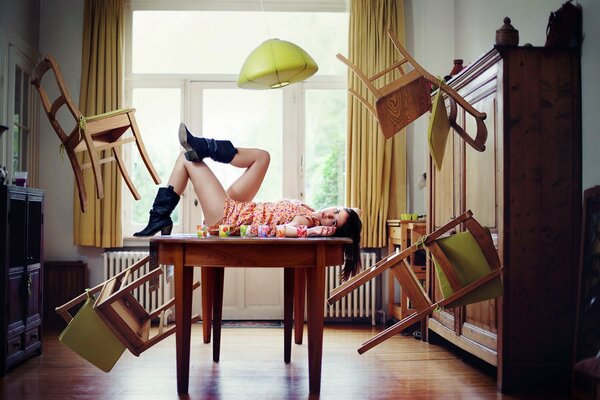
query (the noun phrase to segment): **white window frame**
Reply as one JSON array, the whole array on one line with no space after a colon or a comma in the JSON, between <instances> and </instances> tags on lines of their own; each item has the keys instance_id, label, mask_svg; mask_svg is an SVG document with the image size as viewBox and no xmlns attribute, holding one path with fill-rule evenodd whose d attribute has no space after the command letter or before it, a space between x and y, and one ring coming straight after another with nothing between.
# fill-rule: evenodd
<instances>
[{"instance_id":1,"label":"white window frame","mask_svg":"<svg viewBox=\"0 0 600 400\"><path fill-rule=\"evenodd\" d=\"M201 0L190 1L180 0L167 1L155 0L128 0L125 4L126 15L124 27L125 31L125 64L124 73L125 105L132 105L132 89L145 87L180 88L182 97L182 111L181 120L188 123L199 116L192 116L190 110L190 82L200 83L207 88L234 88L238 78L237 74L176 74L132 73L132 17L134 11L147 10L234 11L261 11L261 0L221 0L217 1ZM303 200L304 196L304 92L309 89L335 89L346 90L347 80L345 75L324 75L312 77L306 81L283 88L283 144L283 156L285 160L283 175L283 196ZM297 0L263 0L264 11L333 12L347 12L346 0L305 1ZM195 197L189 184L180 204L181 226L174 227L174 231L192 232L193 223L188 216L192 209ZM123 204L123 232L126 246L129 241L138 245L141 240L129 238L138 227L130 225L131 210L125 198ZM126 163L131 163L131 153L126 151L124 155ZM122 193L128 193L125 186Z\"/></svg>"},{"instance_id":2,"label":"white window frame","mask_svg":"<svg viewBox=\"0 0 600 400\"><path fill-rule=\"evenodd\" d=\"M14 180L13 162L12 163L13 141L12 131L14 124L14 93L15 89L14 72L17 65L32 78L33 71L40 54L35 49L0 25L0 123L10 128L0 137L0 164L7 168L9 181ZM28 110L28 121L25 125L29 130L27 146L27 158L28 186L38 187L39 173L39 147L38 143L39 133L39 103L33 87L29 85Z\"/></svg>"}]
</instances>

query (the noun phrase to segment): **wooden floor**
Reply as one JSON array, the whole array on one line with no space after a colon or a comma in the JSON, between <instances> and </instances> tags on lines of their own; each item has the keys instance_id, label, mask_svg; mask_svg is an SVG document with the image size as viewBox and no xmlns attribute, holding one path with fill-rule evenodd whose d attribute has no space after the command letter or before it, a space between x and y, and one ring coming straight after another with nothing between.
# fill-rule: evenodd
<instances>
[{"instance_id":1,"label":"wooden floor","mask_svg":"<svg viewBox=\"0 0 600 400\"><path fill-rule=\"evenodd\" d=\"M212 345L203 343L200 323L192 327L192 342L189 395L180 398L199 399L318 399L346 400L361 399L548 399L548 396L519 397L503 395L497 391L494 370L444 346L422 342L409 336L396 336L362 355L356 353L356 347L381 329L364 326L327 325L324 334L322 373L322 387L320 396L309 396L306 333L304 344L292 346L292 362L286 365L283 361L283 330L279 328L224 328L222 332L221 361L217 363L212 362ZM57 340L58 331L45 331L43 355L31 359L9 371L0 381L2 399L176 399L175 338L170 337L144 353L138 358L126 351L110 373L104 373L75 354Z\"/></svg>"}]
</instances>

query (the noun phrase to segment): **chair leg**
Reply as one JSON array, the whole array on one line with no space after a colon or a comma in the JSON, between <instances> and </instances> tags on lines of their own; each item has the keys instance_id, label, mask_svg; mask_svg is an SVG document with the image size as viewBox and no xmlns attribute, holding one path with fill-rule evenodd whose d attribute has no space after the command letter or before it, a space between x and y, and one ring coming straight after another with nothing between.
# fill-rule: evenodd
<instances>
[{"instance_id":1,"label":"chair leg","mask_svg":"<svg viewBox=\"0 0 600 400\"><path fill-rule=\"evenodd\" d=\"M133 112L129 112L128 115L131 125L132 133L136 140L135 142L137 146L142 159L152 178L157 185L161 183L161 180L154 167L146 151L138 126Z\"/></svg>"},{"instance_id":2,"label":"chair leg","mask_svg":"<svg viewBox=\"0 0 600 400\"><path fill-rule=\"evenodd\" d=\"M103 189L102 176L100 168L100 162L94 145L91 136L83 129L82 132L87 148L90 159L91 168L93 172L96 185L97 197L98 199L102 199L104 196Z\"/></svg>"},{"instance_id":3,"label":"chair leg","mask_svg":"<svg viewBox=\"0 0 600 400\"><path fill-rule=\"evenodd\" d=\"M119 152L120 149L113 147L112 152L118 167L127 185L135 200L140 200L141 196L136 189L126 169L123 161Z\"/></svg>"},{"instance_id":4,"label":"chair leg","mask_svg":"<svg viewBox=\"0 0 600 400\"><path fill-rule=\"evenodd\" d=\"M74 172L76 184L78 189L78 193L80 202L81 211L86 213L87 209L87 194L86 190L82 171L79 162L75 153L71 151L67 151L67 154Z\"/></svg>"},{"instance_id":5,"label":"chair leg","mask_svg":"<svg viewBox=\"0 0 600 400\"><path fill-rule=\"evenodd\" d=\"M362 354L384 341L397 334L413 324L426 318L437 306L437 304L435 304L420 312L416 312L410 315L363 343L357 353Z\"/></svg>"},{"instance_id":6,"label":"chair leg","mask_svg":"<svg viewBox=\"0 0 600 400\"><path fill-rule=\"evenodd\" d=\"M330 305L334 303L353 290L388 269L396 265L411 254L415 252L419 249L419 245L413 245L398 253L394 253L384 258L372 267L364 270L357 275L351 278L330 292L330 296L327 300Z\"/></svg>"}]
</instances>

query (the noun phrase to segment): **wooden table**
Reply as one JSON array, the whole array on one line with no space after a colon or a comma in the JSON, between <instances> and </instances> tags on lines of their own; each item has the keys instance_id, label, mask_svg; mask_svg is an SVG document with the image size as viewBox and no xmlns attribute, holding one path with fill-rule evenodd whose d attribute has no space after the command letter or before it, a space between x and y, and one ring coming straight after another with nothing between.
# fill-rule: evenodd
<instances>
[{"instance_id":1,"label":"wooden table","mask_svg":"<svg viewBox=\"0 0 600 400\"><path fill-rule=\"evenodd\" d=\"M284 267L284 362L290 362L293 317L294 281L296 277L305 277L307 296L307 312L309 388L311 393L320 393L325 291L325 267L329 265L338 265L343 263L343 246L352 242L347 238L246 238L236 237L220 238L216 237L198 238L194 235L180 235L155 237L150 239L153 255L160 264L174 265L176 332L177 382L178 393L188 393L189 378L193 267L202 266L202 286L204 329L204 342L210 341L210 315L213 321L213 361L219 361L221 316L222 311L224 267L251 268ZM297 319L304 317L300 314Z\"/></svg>"}]
</instances>

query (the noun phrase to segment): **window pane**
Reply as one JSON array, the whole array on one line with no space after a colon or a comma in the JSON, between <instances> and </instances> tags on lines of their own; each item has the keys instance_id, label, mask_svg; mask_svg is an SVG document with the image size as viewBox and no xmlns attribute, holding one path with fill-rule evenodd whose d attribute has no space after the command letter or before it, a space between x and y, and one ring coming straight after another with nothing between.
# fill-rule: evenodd
<instances>
[{"instance_id":1,"label":"window pane","mask_svg":"<svg viewBox=\"0 0 600 400\"><path fill-rule=\"evenodd\" d=\"M136 118L146 149L153 164L163 183L161 187L166 185L175 161L181 149L179 143L177 134L181 116L181 91L177 88L135 88L132 92L132 104L136 109ZM148 212L156 195L157 187L154 183L141 158L137 149L133 149L132 145L132 159L133 167L130 172L134 183L141 196L141 200L137 201L130 196L129 192L124 190L124 199L130 199L132 212L132 224L145 225L148 221ZM172 215L174 224L179 224L179 208L176 208Z\"/></svg>"},{"instance_id":2,"label":"window pane","mask_svg":"<svg viewBox=\"0 0 600 400\"><path fill-rule=\"evenodd\" d=\"M29 100L31 84L30 83L31 80L29 74L24 73L22 92L23 99L22 112L23 113L22 122L25 126L25 127L29 128L29 123L30 123L28 115L29 115Z\"/></svg>"},{"instance_id":3,"label":"window pane","mask_svg":"<svg viewBox=\"0 0 600 400\"><path fill-rule=\"evenodd\" d=\"M345 66L334 58L336 53L347 54L348 13L270 12L178 11L133 11L132 44L132 73L188 73L211 74L238 74L247 55L265 40L275 38L290 41L300 46L312 56L319 66L318 74L345 74Z\"/></svg>"},{"instance_id":4,"label":"window pane","mask_svg":"<svg viewBox=\"0 0 600 400\"><path fill-rule=\"evenodd\" d=\"M203 136L213 138L231 140L235 147L261 148L268 151L271 156L271 164L261 188L255 198L256 201L273 201L282 198L282 91L254 91L235 89L204 89L203 94ZM243 170L207 159L207 163L213 170L225 188L229 187L243 172Z\"/></svg>"},{"instance_id":5,"label":"window pane","mask_svg":"<svg viewBox=\"0 0 600 400\"><path fill-rule=\"evenodd\" d=\"M27 122L22 119L22 89L23 71L18 65L15 69L14 104L14 113L13 118L14 124L13 128L12 151L12 164L13 174L17 171L22 171L23 159L22 161L23 145L21 138L22 131L21 126Z\"/></svg>"},{"instance_id":6,"label":"window pane","mask_svg":"<svg viewBox=\"0 0 600 400\"><path fill-rule=\"evenodd\" d=\"M305 141L306 166L305 181L305 201L316 209L345 204L345 153L346 131L346 102L347 96L345 90L306 90L305 105L306 114L305 125L306 132Z\"/></svg>"},{"instance_id":7,"label":"window pane","mask_svg":"<svg viewBox=\"0 0 600 400\"><path fill-rule=\"evenodd\" d=\"M21 171L21 147L22 149L21 140L21 131L18 125L13 126L12 153L13 164L12 166L13 170L13 174L17 171Z\"/></svg>"}]
</instances>

